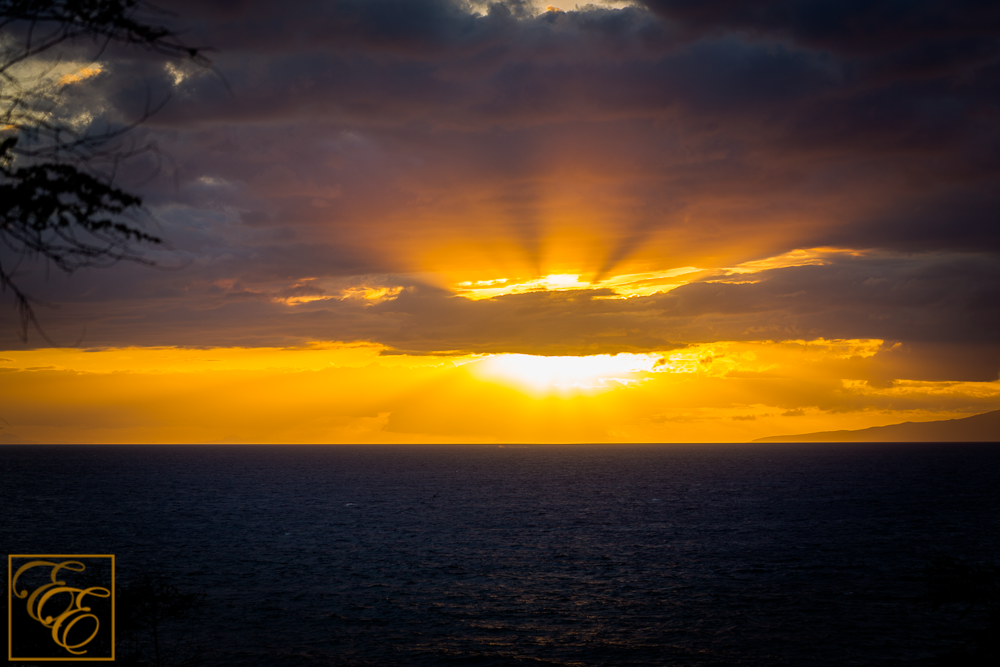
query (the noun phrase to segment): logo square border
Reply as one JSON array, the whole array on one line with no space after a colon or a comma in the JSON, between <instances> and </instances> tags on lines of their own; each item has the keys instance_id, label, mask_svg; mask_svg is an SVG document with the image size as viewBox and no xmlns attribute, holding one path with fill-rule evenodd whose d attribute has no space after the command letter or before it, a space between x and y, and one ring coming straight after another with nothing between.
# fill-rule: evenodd
<instances>
[{"instance_id":1,"label":"logo square border","mask_svg":"<svg viewBox=\"0 0 1000 667\"><path fill-rule=\"evenodd\" d=\"M8 554L7 600L8 604L8 661L12 662L39 661L64 661L111 662L115 661L116 642L115 627L115 554ZM62 559L105 558L111 560L111 657L61 657L51 658L13 657L13 634L12 630L13 608L13 562L14 558L23 559L39 558L50 559Z\"/></svg>"}]
</instances>

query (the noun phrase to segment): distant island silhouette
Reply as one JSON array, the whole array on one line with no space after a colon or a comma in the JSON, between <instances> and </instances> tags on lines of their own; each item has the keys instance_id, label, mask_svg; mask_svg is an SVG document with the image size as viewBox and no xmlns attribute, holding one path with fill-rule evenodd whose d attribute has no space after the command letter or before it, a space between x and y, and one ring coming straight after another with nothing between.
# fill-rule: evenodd
<instances>
[{"instance_id":1,"label":"distant island silhouette","mask_svg":"<svg viewBox=\"0 0 1000 667\"><path fill-rule=\"evenodd\" d=\"M1000 442L1000 409L966 418L926 422L908 422L892 425L855 430L827 431L793 435L771 436L752 440L756 443L777 442Z\"/></svg>"}]
</instances>

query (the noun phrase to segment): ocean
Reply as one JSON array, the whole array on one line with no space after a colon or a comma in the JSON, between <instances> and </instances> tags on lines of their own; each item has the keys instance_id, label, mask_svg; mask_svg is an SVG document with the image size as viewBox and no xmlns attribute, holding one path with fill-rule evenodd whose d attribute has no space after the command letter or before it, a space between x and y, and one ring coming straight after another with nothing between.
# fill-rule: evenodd
<instances>
[{"instance_id":1,"label":"ocean","mask_svg":"<svg viewBox=\"0 0 1000 667\"><path fill-rule=\"evenodd\" d=\"M160 577L181 592L204 594L201 606L162 626L163 663L283 667L287 665L710 665L769 666L921 665L961 644L960 626L976 622L925 600L927 563L940 553L969 563L1000 560L1000 446L985 444L822 444L462 446L0 446L0 546L6 554L115 554L119 587L141 575Z\"/></svg>"}]
</instances>

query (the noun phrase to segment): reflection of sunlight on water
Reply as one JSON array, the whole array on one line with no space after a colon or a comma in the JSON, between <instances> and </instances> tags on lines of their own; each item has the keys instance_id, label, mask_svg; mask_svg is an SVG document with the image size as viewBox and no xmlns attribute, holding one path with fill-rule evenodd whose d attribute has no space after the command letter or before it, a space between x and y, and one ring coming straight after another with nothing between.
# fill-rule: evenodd
<instances>
[{"instance_id":1,"label":"reflection of sunlight on water","mask_svg":"<svg viewBox=\"0 0 1000 667\"><path fill-rule=\"evenodd\" d=\"M638 383L643 380L631 376L636 373L652 371L660 358L658 354L623 354L618 355L568 356L541 356L517 354L498 355L487 358L474 365L473 372L484 380L515 384L536 391L613 388L619 386Z\"/></svg>"}]
</instances>

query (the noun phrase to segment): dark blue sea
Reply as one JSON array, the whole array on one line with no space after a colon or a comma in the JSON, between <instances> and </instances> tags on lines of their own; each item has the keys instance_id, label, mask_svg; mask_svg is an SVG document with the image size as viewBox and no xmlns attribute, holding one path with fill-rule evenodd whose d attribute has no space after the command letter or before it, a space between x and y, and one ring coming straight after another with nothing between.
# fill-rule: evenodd
<instances>
[{"instance_id":1,"label":"dark blue sea","mask_svg":"<svg viewBox=\"0 0 1000 667\"><path fill-rule=\"evenodd\" d=\"M0 548L6 554L116 554L118 584L145 573L160 576L181 591L205 593L201 607L163 626L163 640L175 648L162 664L283 666L356 665L712 665L769 666L922 665L961 642L955 623L973 623L924 600L926 564L938 553L973 562L1000 561L1000 446L981 444L745 444L727 445L431 446L0 446Z\"/></svg>"}]
</instances>

